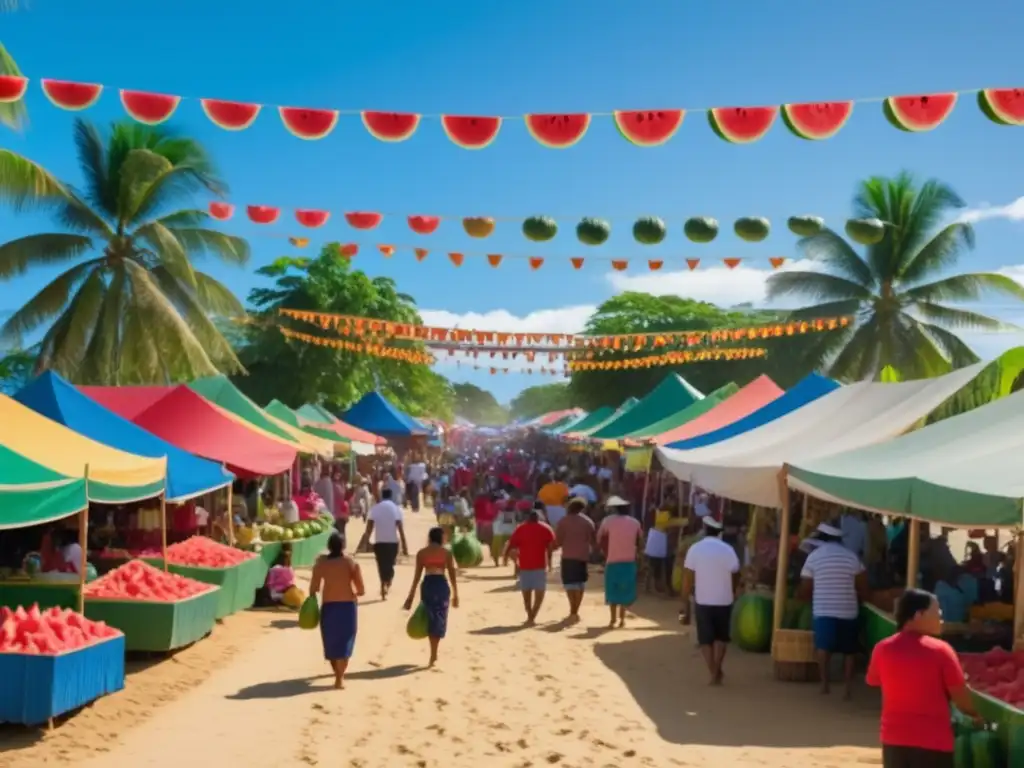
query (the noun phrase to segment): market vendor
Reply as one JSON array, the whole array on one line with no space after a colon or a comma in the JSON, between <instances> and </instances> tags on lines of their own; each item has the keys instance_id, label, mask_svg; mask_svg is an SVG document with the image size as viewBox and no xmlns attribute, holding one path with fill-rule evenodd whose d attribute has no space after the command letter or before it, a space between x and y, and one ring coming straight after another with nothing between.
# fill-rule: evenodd
<instances>
[{"instance_id":1,"label":"market vendor","mask_svg":"<svg viewBox=\"0 0 1024 768\"><path fill-rule=\"evenodd\" d=\"M80 573L83 553L79 541L79 535L78 531L62 528L54 528L44 534L40 550L42 572L73 573Z\"/></svg>"}]
</instances>

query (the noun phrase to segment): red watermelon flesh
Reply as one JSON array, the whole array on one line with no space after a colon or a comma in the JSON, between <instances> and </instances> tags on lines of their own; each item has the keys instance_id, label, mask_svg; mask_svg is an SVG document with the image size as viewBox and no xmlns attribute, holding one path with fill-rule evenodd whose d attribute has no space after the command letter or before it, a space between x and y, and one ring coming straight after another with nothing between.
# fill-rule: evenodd
<instances>
[{"instance_id":1,"label":"red watermelon flesh","mask_svg":"<svg viewBox=\"0 0 1024 768\"><path fill-rule=\"evenodd\" d=\"M922 132L932 130L944 121L952 111L957 101L957 93L889 97L884 101L883 111L887 119L894 127L907 132Z\"/></svg>"},{"instance_id":2,"label":"red watermelon flesh","mask_svg":"<svg viewBox=\"0 0 1024 768\"><path fill-rule=\"evenodd\" d=\"M12 75L0 75L0 103L11 103L16 102L22 99L27 89L28 83L28 79L24 77Z\"/></svg>"},{"instance_id":3,"label":"red watermelon flesh","mask_svg":"<svg viewBox=\"0 0 1024 768\"><path fill-rule=\"evenodd\" d=\"M319 210L297 209L295 212L295 217L300 225L310 228L317 228L325 224L328 220L330 215L329 211Z\"/></svg>"},{"instance_id":4,"label":"red watermelon flesh","mask_svg":"<svg viewBox=\"0 0 1024 768\"><path fill-rule=\"evenodd\" d=\"M578 113L574 114L529 114L524 117L527 129L533 138L545 147L552 148L566 148L572 146L582 139L589 127L591 118L588 113Z\"/></svg>"},{"instance_id":5,"label":"red watermelon flesh","mask_svg":"<svg viewBox=\"0 0 1024 768\"><path fill-rule=\"evenodd\" d=\"M774 107L731 107L710 109L708 113L709 123L713 131L721 138L731 143L751 143L763 137L769 130L774 122L778 110Z\"/></svg>"},{"instance_id":6,"label":"red watermelon flesh","mask_svg":"<svg viewBox=\"0 0 1024 768\"><path fill-rule=\"evenodd\" d=\"M344 244L339 247L339 254L346 258L350 258L356 256L358 252L358 245L350 243L348 244Z\"/></svg>"},{"instance_id":7,"label":"red watermelon flesh","mask_svg":"<svg viewBox=\"0 0 1024 768\"><path fill-rule=\"evenodd\" d=\"M988 118L998 124L1012 126L1024 126L1024 88L1013 88L1011 89L984 89L978 92L978 99L979 107Z\"/></svg>"},{"instance_id":8,"label":"red watermelon flesh","mask_svg":"<svg viewBox=\"0 0 1024 768\"><path fill-rule=\"evenodd\" d=\"M316 140L324 138L333 131L338 119L338 110L320 110L283 107L279 107L279 113L283 123L287 130L297 137L308 140Z\"/></svg>"},{"instance_id":9,"label":"red watermelon flesh","mask_svg":"<svg viewBox=\"0 0 1024 768\"><path fill-rule=\"evenodd\" d=\"M462 148L471 149L481 149L490 145L498 134L502 121L500 117L471 116L461 116L443 115L441 119L443 129L450 140Z\"/></svg>"},{"instance_id":10,"label":"red watermelon flesh","mask_svg":"<svg viewBox=\"0 0 1024 768\"><path fill-rule=\"evenodd\" d=\"M149 125L159 125L171 117L180 102L180 96L125 90L121 90L120 95L122 103L128 115L138 122Z\"/></svg>"},{"instance_id":11,"label":"red watermelon flesh","mask_svg":"<svg viewBox=\"0 0 1024 768\"><path fill-rule=\"evenodd\" d=\"M138 600L158 602L174 602L190 598L210 591L210 585L156 568L140 560L133 560L86 585L85 594L87 598L121 600Z\"/></svg>"},{"instance_id":12,"label":"red watermelon flesh","mask_svg":"<svg viewBox=\"0 0 1024 768\"><path fill-rule=\"evenodd\" d=\"M382 214L373 212L346 212L344 215L347 222L351 227L362 230L368 230L376 228L381 222L383 218Z\"/></svg>"},{"instance_id":13,"label":"red watermelon flesh","mask_svg":"<svg viewBox=\"0 0 1024 768\"><path fill-rule=\"evenodd\" d=\"M256 104L208 99L201 99L201 105L206 115L215 125L226 130L244 130L253 124L261 109L260 105Z\"/></svg>"},{"instance_id":14,"label":"red watermelon flesh","mask_svg":"<svg viewBox=\"0 0 1024 768\"><path fill-rule=\"evenodd\" d=\"M253 222L259 224L273 224L278 220L280 213L280 209L275 207L255 205L249 205L246 210L248 218Z\"/></svg>"},{"instance_id":15,"label":"red watermelon flesh","mask_svg":"<svg viewBox=\"0 0 1024 768\"><path fill-rule=\"evenodd\" d=\"M27 610L20 606L14 610L7 607L0 608L0 653L13 653L35 655L52 655L81 649L94 643L122 635L119 631L110 627L103 622L95 622L69 610L55 607L41 611L36 603Z\"/></svg>"},{"instance_id":16,"label":"red watermelon flesh","mask_svg":"<svg viewBox=\"0 0 1024 768\"><path fill-rule=\"evenodd\" d=\"M643 110L639 111L614 111L614 119L617 129L625 139L636 146L649 147L662 145L672 138L682 124L685 114L684 110Z\"/></svg>"},{"instance_id":17,"label":"red watermelon flesh","mask_svg":"<svg viewBox=\"0 0 1024 768\"><path fill-rule=\"evenodd\" d=\"M412 113L398 113L363 111L361 115L364 126L373 137L379 140L389 142L398 142L403 141L411 137L417 129L420 121L420 115Z\"/></svg>"},{"instance_id":18,"label":"red watermelon flesh","mask_svg":"<svg viewBox=\"0 0 1024 768\"><path fill-rule=\"evenodd\" d=\"M242 551L201 536L194 536L190 538L167 547L167 561L171 564L211 568L225 568L235 566L259 555Z\"/></svg>"},{"instance_id":19,"label":"red watermelon flesh","mask_svg":"<svg viewBox=\"0 0 1024 768\"><path fill-rule=\"evenodd\" d=\"M99 99L103 89L103 85L44 79L41 83L42 90L49 100L56 106L65 110L78 111L86 109L94 105Z\"/></svg>"},{"instance_id":20,"label":"red watermelon flesh","mask_svg":"<svg viewBox=\"0 0 1024 768\"><path fill-rule=\"evenodd\" d=\"M854 104L851 100L843 102L829 102L790 104L783 105L782 110L783 121L792 133L803 139L816 140L831 138L844 126L852 113Z\"/></svg>"},{"instance_id":21,"label":"red watermelon flesh","mask_svg":"<svg viewBox=\"0 0 1024 768\"><path fill-rule=\"evenodd\" d=\"M423 215L414 215L407 218L408 225L416 234L427 235L434 233L438 229L440 222L440 217Z\"/></svg>"},{"instance_id":22,"label":"red watermelon flesh","mask_svg":"<svg viewBox=\"0 0 1024 768\"><path fill-rule=\"evenodd\" d=\"M234 213L235 208L233 204L216 201L209 204L209 214L215 219L223 221L231 219Z\"/></svg>"}]
</instances>

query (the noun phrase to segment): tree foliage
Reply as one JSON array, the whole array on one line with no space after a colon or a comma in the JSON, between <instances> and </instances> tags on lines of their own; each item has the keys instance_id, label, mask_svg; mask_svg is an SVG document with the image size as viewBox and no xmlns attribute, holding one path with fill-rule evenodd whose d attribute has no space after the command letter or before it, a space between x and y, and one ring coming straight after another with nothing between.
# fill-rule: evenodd
<instances>
[{"instance_id":1,"label":"tree foliage","mask_svg":"<svg viewBox=\"0 0 1024 768\"><path fill-rule=\"evenodd\" d=\"M478 425L493 426L504 424L508 421L508 411L500 405L492 393L469 383L453 383L452 387L454 399L454 414Z\"/></svg>"},{"instance_id":2,"label":"tree foliage","mask_svg":"<svg viewBox=\"0 0 1024 768\"><path fill-rule=\"evenodd\" d=\"M528 420L549 412L566 409L573 407L573 394L568 384L563 381L526 388L513 398L510 404L510 417L515 420Z\"/></svg>"},{"instance_id":3,"label":"tree foliage","mask_svg":"<svg viewBox=\"0 0 1024 768\"><path fill-rule=\"evenodd\" d=\"M37 356L37 350L9 349L0 355L0 393L7 395L13 395L27 384L31 380Z\"/></svg>"},{"instance_id":4,"label":"tree foliage","mask_svg":"<svg viewBox=\"0 0 1024 768\"><path fill-rule=\"evenodd\" d=\"M279 327L326 336L332 333L279 315L279 310L284 308L369 317L406 323L421 323L413 298L399 291L393 279L381 277L373 278L352 267L349 259L342 257L336 244L329 244L313 259L282 257L256 272L273 281L273 285L252 290L248 302L254 307L253 322L247 326L238 352L250 375L235 377L236 384L260 405L276 398L295 408L311 401L339 411L350 406L368 391L377 390L401 408L416 416L433 416L447 420L452 417L453 393L449 382L428 367L290 340L280 333ZM421 343L394 342L395 346L422 349Z\"/></svg>"}]
</instances>

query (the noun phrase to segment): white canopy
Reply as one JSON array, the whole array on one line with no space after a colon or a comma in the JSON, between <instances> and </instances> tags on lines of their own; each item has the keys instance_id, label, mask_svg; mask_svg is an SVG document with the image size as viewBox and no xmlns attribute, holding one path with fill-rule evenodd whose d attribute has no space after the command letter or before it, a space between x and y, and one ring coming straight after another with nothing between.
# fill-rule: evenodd
<instances>
[{"instance_id":1,"label":"white canopy","mask_svg":"<svg viewBox=\"0 0 1024 768\"><path fill-rule=\"evenodd\" d=\"M773 421L724 441L688 451L659 447L656 452L663 466L676 477L719 496L765 507L781 507L780 472L785 465L799 463L880 442L903 433L980 373L985 364L980 363L937 378L898 383L861 382L843 387Z\"/></svg>"}]
</instances>

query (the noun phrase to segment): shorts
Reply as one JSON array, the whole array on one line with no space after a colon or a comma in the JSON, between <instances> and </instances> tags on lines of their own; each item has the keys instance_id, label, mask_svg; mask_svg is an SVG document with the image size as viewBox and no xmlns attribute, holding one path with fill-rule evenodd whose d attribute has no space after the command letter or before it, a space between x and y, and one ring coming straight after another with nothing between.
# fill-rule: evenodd
<instances>
[{"instance_id":1,"label":"shorts","mask_svg":"<svg viewBox=\"0 0 1024 768\"><path fill-rule=\"evenodd\" d=\"M954 768L955 764L954 753L937 751L914 747L882 745L882 760L883 768Z\"/></svg>"},{"instance_id":2,"label":"shorts","mask_svg":"<svg viewBox=\"0 0 1024 768\"><path fill-rule=\"evenodd\" d=\"M583 560L566 559L564 557L561 562L561 578L564 589L568 591L583 591L589 578L588 570L588 563Z\"/></svg>"},{"instance_id":3,"label":"shorts","mask_svg":"<svg viewBox=\"0 0 1024 768\"><path fill-rule=\"evenodd\" d=\"M698 645L703 646L708 646L718 643L727 644L731 642L731 627L732 605L707 605L695 604L695 621Z\"/></svg>"},{"instance_id":4,"label":"shorts","mask_svg":"<svg viewBox=\"0 0 1024 768\"><path fill-rule=\"evenodd\" d=\"M816 650L845 655L853 655L860 652L859 619L843 619L831 617L822 617L814 616L813 621L814 642Z\"/></svg>"},{"instance_id":5,"label":"shorts","mask_svg":"<svg viewBox=\"0 0 1024 768\"><path fill-rule=\"evenodd\" d=\"M535 570L520 570L518 574L518 586L520 591L545 591L547 584L547 571L543 569Z\"/></svg>"}]
</instances>

